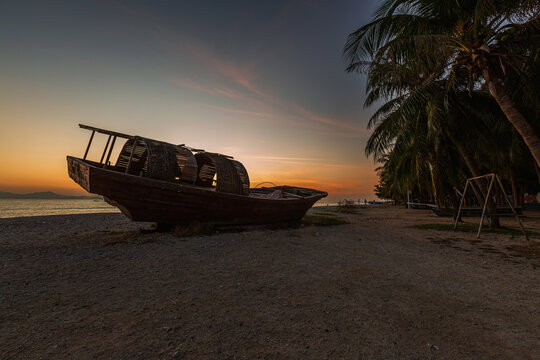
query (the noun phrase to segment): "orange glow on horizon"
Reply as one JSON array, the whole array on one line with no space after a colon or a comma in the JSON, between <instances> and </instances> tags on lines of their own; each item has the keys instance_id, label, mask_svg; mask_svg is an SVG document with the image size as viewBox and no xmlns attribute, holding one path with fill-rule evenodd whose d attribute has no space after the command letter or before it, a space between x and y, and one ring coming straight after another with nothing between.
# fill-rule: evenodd
<instances>
[{"instance_id":1,"label":"orange glow on horizon","mask_svg":"<svg viewBox=\"0 0 540 360\"><path fill-rule=\"evenodd\" d=\"M320 158L255 155L247 155L235 154L235 158L243 163L247 168L252 187L264 182L271 182L277 185L289 185L316 189L325 191L329 193L329 198L338 199L353 196L373 198L372 193L373 185L378 180L372 165L366 165L330 163ZM52 191L64 194L83 195L88 193L68 177L65 156L58 158L54 155L54 160L36 162L34 155L22 154L19 158L10 158L0 163L0 191L8 191L18 193L24 193L42 191ZM81 156L86 138L81 136L80 150L69 155ZM119 142L111 158L115 159L122 144ZM100 149L93 149L94 158L100 153ZM26 166L32 162L33 166Z\"/></svg>"}]
</instances>

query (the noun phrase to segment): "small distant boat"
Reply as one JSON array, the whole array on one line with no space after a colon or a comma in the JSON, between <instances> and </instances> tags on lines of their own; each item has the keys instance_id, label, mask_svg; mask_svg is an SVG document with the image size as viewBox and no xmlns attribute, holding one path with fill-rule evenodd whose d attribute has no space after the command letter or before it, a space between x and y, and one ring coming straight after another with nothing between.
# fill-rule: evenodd
<instances>
[{"instance_id":1,"label":"small distant boat","mask_svg":"<svg viewBox=\"0 0 540 360\"><path fill-rule=\"evenodd\" d=\"M193 148L183 145L177 145L138 136L134 136L80 124L81 128L93 131L83 158L67 156L68 172L70 177L88 192L102 195L107 202L117 207L129 218L135 221L155 222L165 224L184 224L199 222L226 225L242 225L275 223L299 221L314 203L327 196L327 192L306 188L286 185L260 188L251 188L247 171L243 165L229 156ZM104 151L99 162L86 159L90 146L96 132L109 135ZM117 138L127 139L120 152L115 164L111 164L109 160Z\"/></svg>"},{"instance_id":2,"label":"small distant boat","mask_svg":"<svg viewBox=\"0 0 540 360\"><path fill-rule=\"evenodd\" d=\"M438 206L434 204L424 203L407 202L407 205L409 209L422 210L428 210L436 207Z\"/></svg>"}]
</instances>

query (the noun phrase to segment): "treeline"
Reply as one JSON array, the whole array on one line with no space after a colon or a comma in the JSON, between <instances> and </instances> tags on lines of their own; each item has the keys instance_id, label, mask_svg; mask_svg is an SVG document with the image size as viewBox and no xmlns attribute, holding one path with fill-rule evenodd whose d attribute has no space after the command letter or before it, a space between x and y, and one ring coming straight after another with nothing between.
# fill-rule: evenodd
<instances>
[{"instance_id":1,"label":"treeline","mask_svg":"<svg viewBox=\"0 0 540 360\"><path fill-rule=\"evenodd\" d=\"M373 131L364 151L379 162L379 181L375 193L381 198L405 201L408 188L417 199L436 201L441 206L458 206L459 198L455 189L462 189L466 178L496 172L516 199L525 192L535 192L539 189L540 139L540 47L539 1L482 0L385 0L370 22L348 36L344 51L349 71L367 73L367 95L365 107L378 106L368 124ZM478 191L485 195L485 187L479 186Z\"/></svg>"}]
</instances>

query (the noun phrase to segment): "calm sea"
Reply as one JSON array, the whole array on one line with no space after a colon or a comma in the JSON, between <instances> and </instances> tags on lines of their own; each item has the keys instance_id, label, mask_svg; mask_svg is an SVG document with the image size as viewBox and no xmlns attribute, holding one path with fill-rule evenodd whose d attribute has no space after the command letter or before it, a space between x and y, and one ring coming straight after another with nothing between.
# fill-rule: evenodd
<instances>
[{"instance_id":1,"label":"calm sea","mask_svg":"<svg viewBox=\"0 0 540 360\"><path fill-rule=\"evenodd\" d=\"M98 213L109 212L114 213L120 211L115 207L111 206L101 199L76 199L54 200L26 199L0 199L0 218L24 217L29 216L57 215L91 213Z\"/></svg>"}]
</instances>

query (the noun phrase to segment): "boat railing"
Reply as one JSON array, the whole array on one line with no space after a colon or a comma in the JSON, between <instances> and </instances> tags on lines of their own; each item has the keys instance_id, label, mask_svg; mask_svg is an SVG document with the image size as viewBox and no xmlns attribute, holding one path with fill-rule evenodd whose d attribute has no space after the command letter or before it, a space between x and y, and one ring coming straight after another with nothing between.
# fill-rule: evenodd
<instances>
[{"instance_id":1,"label":"boat railing","mask_svg":"<svg viewBox=\"0 0 540 360\"><path fill-rule=\"evenodd\" d=\"M86 130L92 131L91 135L82 160L86 160L90 148L96 132L102 134L109 135L107 140L106 145L101 157L100 162L105 167L109 160L112 153L113 148L117 138L122 138L124 139L138 141L142 137L135 135L131 135L127 134L91 126L83 124L79 124L79 127ZM193 152L205 152L205 150L191 147L187 146L184 144L179 144L175 146L179 146L184 147ZM144 139L152 141L158 141L148 138ZM104 165L103 163L106 153L107 155ZM231 158L233 157L222 155Z\"/></svg>"}]
</instances>

